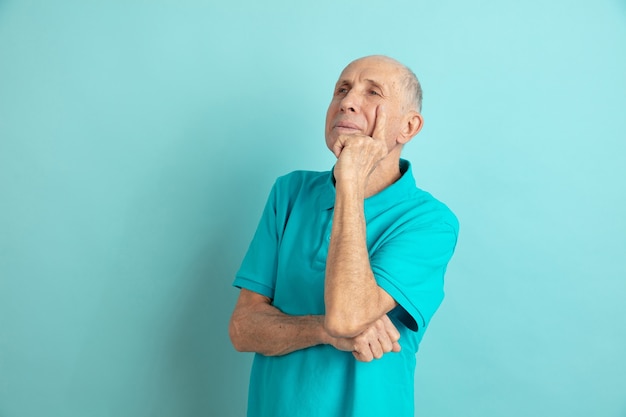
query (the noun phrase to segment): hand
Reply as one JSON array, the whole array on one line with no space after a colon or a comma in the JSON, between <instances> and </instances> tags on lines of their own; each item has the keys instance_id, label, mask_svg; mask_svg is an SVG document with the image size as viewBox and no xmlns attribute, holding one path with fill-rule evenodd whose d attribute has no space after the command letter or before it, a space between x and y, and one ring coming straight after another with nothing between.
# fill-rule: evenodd
<instances>
[{"instance_id":1,"label":"hand","mask_svg":"<svg viewBox=\"0 0 626 417\"><path fill-rule=\"evenodd\" d=\"M379 359L385 354L391 352L398 352L402 349L398 342L400 334L387 315L384 315L363 332L354 338L333 338L331 344L336 348L343 351L351 351L356 359L363 362L369 362L375 359Z\"/></svg>"},{"instance_id":2,"label":"hand","mask_svg":"<svg viewBox=\"0 0 626 417\"><path fill-rule=\"evenodd\" d=\"M338 160L334 169L334 174L336 181L347 181L359 183L364 187L370 174L374 171L377 165L382 159L386 157L389 151L387 147L385 134L386 116L382 107L377 107L376 119L376 123L371 137L363 134L340 135L337 139L332 149Z\"/></svg>"}]
</instances>

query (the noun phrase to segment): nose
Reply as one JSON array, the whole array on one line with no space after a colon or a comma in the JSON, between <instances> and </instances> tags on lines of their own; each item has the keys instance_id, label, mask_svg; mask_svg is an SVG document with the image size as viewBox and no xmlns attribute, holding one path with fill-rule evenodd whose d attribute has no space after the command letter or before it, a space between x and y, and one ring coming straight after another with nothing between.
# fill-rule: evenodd
<instances>
[{"instance_id":1,"label":"nose","mask_svg":"<svg viewBox=\"0 0 626 417\"><path fill-rule=\"evenodd\" d=\"M340 111L345 112L356 113L359 106L358 99L356 94L352 88L343 98L340 103Z\"/></svg>"}]
</instances>

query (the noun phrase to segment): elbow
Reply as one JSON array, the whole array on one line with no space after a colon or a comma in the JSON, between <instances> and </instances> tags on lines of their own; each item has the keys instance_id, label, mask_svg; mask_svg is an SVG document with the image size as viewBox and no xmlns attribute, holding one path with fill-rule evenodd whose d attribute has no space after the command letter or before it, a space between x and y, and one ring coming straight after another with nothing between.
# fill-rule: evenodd
<instances>
[{"instance_id":1,"label":"elbow","mask_svg":"<svg viewBox=\"0 0 626 417\"><path fill-rule=\"evenodd\" d=\"M231 343L236 351L241 352L245 352L247 351L244 345L244 343L238 323L236 317L232 316L229 325L229 336Z\"/></svg>"},{"instance_id":2,"label":"elbow","mask_svg":"<svg viewBox=\"0 0 626 417\"><path fill-rule=\"evenodd\" d=\"M356 336L363 332L367 328L367 323L364 323L360 320L354 317L346 317L345 315L331 314L326 314L324 322L324 326L327 333L333 337L340 338L351 338Z\"/></svg>"}]
</instances>

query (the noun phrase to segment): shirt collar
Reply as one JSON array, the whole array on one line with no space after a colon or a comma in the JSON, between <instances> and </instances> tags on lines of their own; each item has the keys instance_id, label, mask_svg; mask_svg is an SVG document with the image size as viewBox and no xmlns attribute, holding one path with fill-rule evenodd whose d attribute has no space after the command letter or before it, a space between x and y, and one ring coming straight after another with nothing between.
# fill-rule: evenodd
<instances>
[{"instance_id":1,"label":"shirt collar","mask_svg":"<svg viewBox=\"0 0 626 417\"><path fill-rule=\"evenodd\" d=\"M400 166L401 177L397 181L378 193L366 199L364 204L366 217L387 208L391 202L397 202L405 199L411 195L416 188L415 180L413 176L411 163L407 160L401 158L399 162ZM328 210L334 208L335 196L335 189L333 169L328 174L318 198L318 202L320 210Z\"/></svg>"}]
</instances>

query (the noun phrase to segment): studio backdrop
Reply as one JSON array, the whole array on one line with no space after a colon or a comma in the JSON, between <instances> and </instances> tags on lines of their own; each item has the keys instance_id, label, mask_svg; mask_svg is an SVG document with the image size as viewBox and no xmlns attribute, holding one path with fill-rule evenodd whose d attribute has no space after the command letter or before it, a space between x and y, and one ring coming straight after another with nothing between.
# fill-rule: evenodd
<instances>
[{"instance_id":1,"label":"studio backdrop","mask_svg":"<svg viewBox=\"0 0 626 417\"><path fill-rule=\"evenodd\" d=\"M389 54L413 68L424 88L424 130L405 148L404 157L412 161L418 185L448 204L461 221L459 242L446 277L446 297L421 343L416 374L416 415L434 417L625 417L626 411L626 4L623 0L487 1L262 1L170 0L148 1L0 0L0 417L244 417L251 355L233 351L226 328L238 293L231 283L250 241L274 179L295 169L329 170L335 160L324 144L324 118L337 76L349 61L368 54Z\"/></svg>"}]
</instances>

